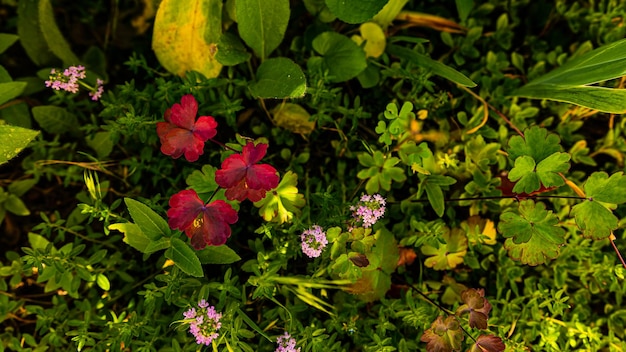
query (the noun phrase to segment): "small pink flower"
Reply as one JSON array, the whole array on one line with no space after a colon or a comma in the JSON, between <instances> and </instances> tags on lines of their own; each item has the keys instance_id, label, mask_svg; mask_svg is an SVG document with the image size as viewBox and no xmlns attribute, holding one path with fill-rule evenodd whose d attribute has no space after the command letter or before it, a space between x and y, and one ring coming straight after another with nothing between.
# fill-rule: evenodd
<instances>
[{"instance_id":1,"label":"small pink flower","mask_svg":"<svg viewBox=\"0 0 626 352\"><path fill-rule=\"evenodd\" d=\"M198 307L197 309L193 307L183 313L184 317L189 320L189 331L193 334L196 339L196 343L200 345L210 345L212 341L219 337L219 333L217 332L221 327L220 319L222 318L222 313L218 313L214 306L210 306L204 299L198 303Z\"/></svg>"},{"instance_id":2,"label":"small pink flower","mask_svg":"<svg viewBox=\"0 0 626 352\"><path fill-rule=\"evenodd\" d=\"M170 199L169 204L171 208L167 211L168 217L168 223L170 228L184 231L187 236L191 239L192 246L196 249L201 249L208 245L211 246L218 246L224 244L231 234L230 226L238 221L238 214L230 205L222 200L217 200L207 204L202 201L194 190L184 190L173 195Z\"/></svg>"},{"instance_id":3,"label":"small pink flower","mask_svg":"<svg viewBox=\"0 0 626 352\"><path fill-rule=\"evenodd\" d=\"M268 164L256 164L265 156L268 145L261 143L255 146L253 142L249 142L243 149L241 154L235 154L231 155L222 162L221 169L216 172L215 179L216 183L221 187L226 189L225 195L230 200L236 199L242 201L248 198L251 202L256 202L264 198L266 192L277 187L280 179L275 168Z\"/></svg>"},{"instance_id":4,"label":"small pink flower","mask_svg":"<svg viewBox=\"0 0 626 352\"><path fill-rule=\"evenodd\" d=\"M203 154L204 150L204 143L209 139L214 137L217 133L216 129L217 123L213 117L209 116L200 116L196 122L198 107L196 99L190 93L182 97L181 104L175 103L171 109L167 109L164 115L165 122L161 122L157 123L157 133L162 144L161 151L165 154L177 158L184 154L186 159L191 162L198 160L199 156Z\"/></svg>"},{"instance_id":5,"label":"small pink flower","mask_svg":"<svg viewBox=\"0 0 626 352\"><path fill-rule=\"evenodd\" d=\"M322 227L318 225L314 225L309 229L305 230L301 235L301 247L304 254L311 258L315 258L320 256L323 250L327 245L328 241Z\"/></svg>"}]
</instances>

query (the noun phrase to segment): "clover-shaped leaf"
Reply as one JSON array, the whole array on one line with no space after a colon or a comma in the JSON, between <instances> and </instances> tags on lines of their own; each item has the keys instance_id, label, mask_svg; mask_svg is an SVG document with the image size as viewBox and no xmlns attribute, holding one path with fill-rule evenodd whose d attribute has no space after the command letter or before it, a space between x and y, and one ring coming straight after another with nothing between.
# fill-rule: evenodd
<instances>
[{"instance_id":1,"label":"clover-shaped leaf","mask_svg":"<svg viewBox=\"0 0 626 352\"><path fill-rule=\"evenodd\" d=\"M501 215L498 227L503 236L507 238L505 242L504 246L509 252L509 256L516 260L520 260L523 264L536 265L543 264L549 259L553 259L557 257L559 252L559 248L564 242L564 237L565 231L558 226L559 219L550 211L546 211L544 203L536 203L531 200L522 200L518 209L519 214L512 210L506 211Z\"/></svg>"},{"instance_id":2,"label":"clover-shaped leaf","mask_svg":"<svg viewBox=\"0 0 626 352\"><path fill-rule=\"evenodd\" d=\"M476 341L467 352L500 352L504 351L506 347L501 338L496 336L490 335L480 335L476 340Z\"/></svg>"},{"instance_id":3,"label":"clover-shaped leaf","mask_svg":"<svg viewBox=\"0 0 626 352\"><path fill-rule=\"evenodd\" d=\"M556 134L548 134L547 129L534 126L524 131L524 137L518 136L513 136L509 141L509 147L508 152L510 160L515 160L519 157L524 155L532 157L536 163L541 161L552 154L561 150L560 139Z\"/></svg>"},{"instance_id":4,"label":"clover-shaped leaf","mask_svg":"<svg viewBox=\"0 0 626 352\"><path fill-rule=\"evenodd\" d=\"M456 311L456 315L459 316L469 313L469 324L471 328L487 329L488 326L487 321L492 307L491 305L484 296L484 289L475 289L471 288L461 293L461 298L464 304L458 307Z\"/></svg>"},{"instance_id":5,"label":"clover-shaped leaf","mask_svg":"<svg viewBox=\"0 0 626 352\"><path fill-rule=\"evenodd\" d=\"M300 216L300 209L305 203L304 196L298 193L297 182L297 175L289 170L284 176L276 188L268 192L262 200L254 203L254 206L259 207L259 214L267 221L275 222L280 224L291 221L294 216Z\"/></svg>"},{"instance_id":6,"label":"clover-shaped leaf","mask_svg":"<svg viewBox=\"0 0 626 352\"><path fill-rule=\"evenodd\" d=\"M442 244L440 243L438 249L430 245L425 245L421 247L421 252L430 257L425 260L425 265L436 270L445 270L453 268L462 263L464 257L467 252L467 238L461 229L456 228L447 231L442 235L446 243Z\"/></svg>"},{"instance_id":7,"label":"clover-shaped leaf","mask_svg":"<svg viewBox=\"0 0 626 352\"><path fill-rule=\"evenodd\" d=\"M524 155L515 159L515 166L510 172L508 176L511 181L517 181L513 189L514 193L531 193L538 190L542 187L547 187L560 186L564 184L564 180L560 177L558 173L567 171L569 167L570 154L559 152L555 152L537 164L532 157Z\"/></svg>"},{"instance_id":8,"label":"clover-shaped leaf","mask_svg":"<svg viewBox=\"0 0 626 352\"><path fill-rule=\"evenodd\" d=\"M612 231L618 228L618 219L613 213L608 204L621 204L626 202L626 177L621 171L610 176L604 172L595 172L588 178L583 187L587 200L574 206L572 210L576 223L586 237L598 240L609 237Z\"/></svg>"},{"instance_id":9,"label":"clover-shaped leaf","mask_svg":"<svg viewBox=\"0 0 626 352\"><path fill-rule=\"evenodd\" d=\"M460 350L464 336L459 324L454 316L447 316L444 321L443 316L438 316L436 320L432 323L430 328L425 331L420 340L427 343L426 351L431 352L437 351L438 352L447 352Z\"/></svg>"},{"instance_id":10,"label":"clover-shaped leaf","mask_svg":"<svg viewBox=\"0 0 626 352\"><path fill-rule=\"evenodd\" d=\"M401 160L396 157L385 157L381 151L375 151L373 155L363 153L358 156L359 162L368 169L365 169L358 172L357 177L361 179L369 179L366 184L365 187L368 194L378 193L381 188L388 191L391 189L391 181L402 182L406 180L406 176L403 169L395 166Z\"/></svg>"}]
</instances>

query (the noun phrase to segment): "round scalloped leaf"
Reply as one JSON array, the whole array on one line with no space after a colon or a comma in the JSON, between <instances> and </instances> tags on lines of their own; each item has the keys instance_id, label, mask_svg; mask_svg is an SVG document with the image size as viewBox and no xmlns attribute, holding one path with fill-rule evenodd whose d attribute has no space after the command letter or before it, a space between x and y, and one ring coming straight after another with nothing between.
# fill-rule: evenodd
<instances>
[{"instance_id":1,"label":"round scalloped leaf","mask_svg":"<svg viewBox=\"0 0 626 352\"><path fill-rule=\"evenodd\" d=\"M524 137L518 136L513 136L509 141L508 155L511 160L515 160L519 157L524 155L532 157L537 164L552 154L561 150L560 139L556 134L548 133L547 129L536 126L532 126L524 131Z\"/></svg>"},{"instance_id":2,"label":"round scalloped leaf","mask_svg":"<svg viewBox=\"0 0 626 352\"><path fill-rule=\"evenodd\" d=\"M295 63L287 58L280 57L266 60L259 67L256 74L256 81L250 86L250 90L254 98L271 99L298 98L304 96L306 89L306 80L301 68Z\"/></svg>"},{"instance_id":3,"label":"round scalloped leaf","mask_svg":"<svg viewBox=\"0 0 626 352\"><path fill-rule=\"evenodd\" d=\"M510 210L502 213L498 229L506 239L504 246L508 251L511 258L520 261L524 264L535 266L547 262L547 260L556 258L559 253L559 248L565 241L565 230L558 226L559 220L551 211L547 211L543 203L536 203L531 200L523 200L520 204L517 212Z\"/></svg>"},{"instance_id":4,"label":"round scalloped leaf","mask_svg":"<svg viewBox=\"0 0 626 352\"><path fill-rule=\"evenodd\" d=\"M343 82L355 77L367 67L367 63L365 53L359 46L347 37L334 32L324 32L319 35L313 40L312 45L316 52L323 56L321 63L322 70L329 72L329 81L334 83Z\"/></svg>"}]
</instances>

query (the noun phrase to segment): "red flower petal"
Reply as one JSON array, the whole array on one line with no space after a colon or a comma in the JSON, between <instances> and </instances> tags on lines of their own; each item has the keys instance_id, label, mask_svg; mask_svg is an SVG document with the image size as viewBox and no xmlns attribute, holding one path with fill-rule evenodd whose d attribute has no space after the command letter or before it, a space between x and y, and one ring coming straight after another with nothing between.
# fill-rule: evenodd
<instances>
[{"instance_id":1,"label":"red flower petal","mask_svg":"<svg viewBox=\"0 0 626 352\"><path fill-rule=\"evenodd\" d=\"M201 249L208 245L220 245L224 244L231 234L230 225L238 222L238 215L231 205L222 200L218 200L206 205L202 201L194 190L184 190L174 195L170 198L169 204L171 208L168 211L168 223L170 228L184 231L191 240L192 246L197 249Z\"/></svg>"},{"instance_id":2,"label":"red flower petal","mask_svg":"<svg viewBox=\"0 0 626 352\"><path fill-rule=\"evenodd\" d=\"M169 203L170 208L167 213L168 215L168 225L173 229L184 230L191 226L196 218L201 212L204 205L203 201L198 196L194 190L184 190L175 194L170 198Z\"/></svg>"},{"instance_id":3,"label":"red flower petal","mask_svg":"<svg viewBox=\"0 0 626 352\"><path fill-rule=\"evenodd\" d=\"M197 218L184 232L190 237L192 246L196 249L201 249L208 245L213 245L218 246L224 244L231 234L230 224L234 224L238 219L237 212L227 203L222 200L217 200L203 207L202 216Z\"/></svg>"},{"instance_id":4,"label":"red flower petal","mask_svg":"<svg viewBox=\"0 0 626 352\"><path fill-rule=\"evenodd\" d=\"M245 178L247 166L241 154L233 154L228 157L222 162L221 169L216 171L215 180L218 185L223 188L229 188L233 187L238 184L241 180Z\"/></svg>"},{"instance_id":5,"label":"red flower petal","mask_svg":"<svg viewBox=\"0 0 626 352\"><path fill-rule=\"evenodd\" d=\"M160 150L165 154L177 158L184 154L186 159L191 162L198 160L199 156L203 154L204 150L204 142L216 135L217 122L210 116L202 116L196 122L195 120L198 107L196 100L192 95L189 94L182 97L180 104L174 104L171 109L167 109L164 115L165 122L161 122L157 123L157 133L160 139L162 145Z\"/></svg>"},{"instance_id":6,"label":"red flower petal","mask_svg":"<svg viewBox=\"0 0 626 352\"><path fill-rule=\"evenodd\" d=\"M182 97L180 104L176 103L172 106L171 111L171 122L179 127L184 128L188 130L192 130L195 120L198 108L198 104L193 95L187 94Z\"/></svg>"},{"instance_id":7,"label":"red flower petal","mask_svg":"<svg viewBox=\"0 0 626 352\"><path fill-rule=\"evenodd\" d=\"M247 197L250 201L255 202L259 201L265 197L266 192L267 191L263 189L255 190L248 187L247 188L245 179L242 179L237 185L226 190L225 195L229 200L233 200L244 201Z\"/></svg>"},{"instance_id":8,"label":"red flower petal","mask_svg":"<svg viewBox=\"0 0 626 352\"><path fill-rule=\"evenodd\" d=\"M265 156L268 146L267 144L261 143L255 146L253 142L249 142L242 148L242 154L246 164L249 166L255 164L261 160Z\"/></svg>"},{"instance_id":9,"label":"red flower petal","mask_svg":"<svg viewBox=\"0 0 626 352\"><path fill-rule=\"evenodd\" d=\"M193 128L193 132L196 137L200 139L204 142L211 138L215 137L217 133L216 129L218 124L213 117L209 116L201 116L196 122Z\"/></svg>"},{"instance_id":10,"label":"red flower petal","mask_svg":"<svg viewBox=\"0 0 626 352\"><path fill-rule=\"evenodd\" d=\"M269 190L277 187L280 179L275 168L268 164L259 164L250 167L247 172L246 179L248 187L254 189L260 189Z\"/></svg>"},{"instance_id":11,"label":"red flower petal","mask_svg":"<svg viewBox=\"0 0 626 352\"><path fill-rule=\"evenodd\" d=\"M242 201L247 198L254 202L261 200L265 196L265 192L277 187L280 179L275 168L267 164L254 164L261 160L266 153L267 148L267 144L260 143L256 146L250 141L243 149L241 154L234 154L225 159L222 164L221 169L217 171L215 179L217 184L221 187L227 189L226 193L226 197L231 200L235 199Z\"/></svg>"}]
</instances>

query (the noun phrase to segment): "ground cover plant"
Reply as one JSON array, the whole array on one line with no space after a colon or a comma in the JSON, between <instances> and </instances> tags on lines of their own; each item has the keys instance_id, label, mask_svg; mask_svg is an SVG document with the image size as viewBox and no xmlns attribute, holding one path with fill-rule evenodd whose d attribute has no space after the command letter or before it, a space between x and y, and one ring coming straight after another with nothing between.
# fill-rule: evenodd
<instances>
[{"instance_id":1,"label":"ground cover plant","mask_svg":"<svg viewBox=\"0 0 626 352\"><path fill-rule=\"evenodd\" d=\"M262 0L106 1L2 0L0 11L0 351L621 351L626 348L625 268L626 214L625 138L626 4L619 1L556 1Z\"/></svg>"}]
</instances>

